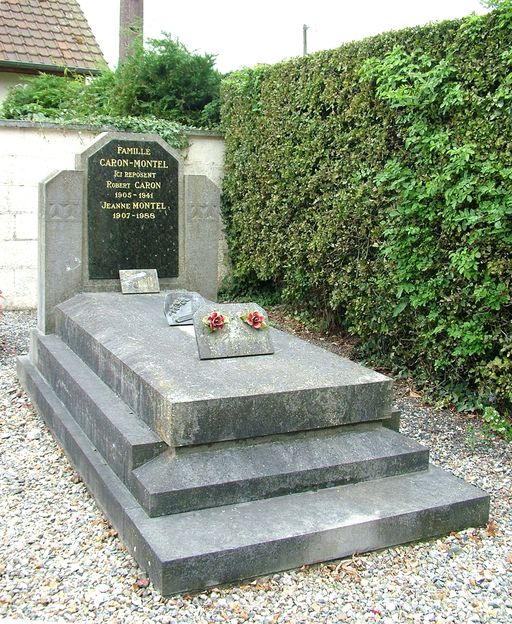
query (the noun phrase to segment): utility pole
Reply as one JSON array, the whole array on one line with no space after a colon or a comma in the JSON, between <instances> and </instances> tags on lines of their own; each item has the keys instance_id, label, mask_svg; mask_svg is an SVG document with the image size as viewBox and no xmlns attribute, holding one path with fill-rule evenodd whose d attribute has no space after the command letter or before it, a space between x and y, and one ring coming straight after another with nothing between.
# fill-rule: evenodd
<instances>
[{"instance_id":1,"label":"utility pole","mask_svg":"<svg viewBox=\"0 0 512 624\"><path fill-rule=\"evenodd\" d=\"M303 26L303 54L304 56L307 55L307 31L309 28L305 23Z\"/></svg>"},{"instance_id":2,"label":"utility pole","mask_svg":"<svg viewBox=\"0 0 512 624\"><path fill-rule=\"evenodd\" d=\"M142 43L143 39L143 8L144 0L120 0L120 20L119 43L119 64L127 59L134 51L137 39Z\"/></svg>"}]
</instances>

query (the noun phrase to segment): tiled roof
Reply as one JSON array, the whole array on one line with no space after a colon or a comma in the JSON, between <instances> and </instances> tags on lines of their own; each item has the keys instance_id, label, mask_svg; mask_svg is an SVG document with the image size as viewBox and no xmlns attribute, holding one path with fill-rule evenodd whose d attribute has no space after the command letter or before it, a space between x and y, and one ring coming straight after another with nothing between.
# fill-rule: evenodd
<instances>
[{"instance_id":1,"label":"tiled roof","mask_svg":"<svg viewBox=\"0 0 512 624\"><path fill-rule=\"evenodd\" d=\"M94 71L100 69L105 63L104 58L77 0L0 0L0 66L23 67L67 68Z\"/></svg>"}]
</instances>

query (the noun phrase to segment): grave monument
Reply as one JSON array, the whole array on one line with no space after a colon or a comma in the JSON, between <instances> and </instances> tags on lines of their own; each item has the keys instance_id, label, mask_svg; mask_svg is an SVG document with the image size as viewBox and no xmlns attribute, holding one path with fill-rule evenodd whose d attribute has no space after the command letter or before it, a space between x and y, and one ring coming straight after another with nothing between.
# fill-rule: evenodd
<instances>
[{"instance_id":1,"label":"grave monument","mask_svg":"<svg viewBox=\"0 0 512 624\"><path fill-rule=\"evenodd\" d=\"M263 324L264 312L253 303L227 309L215 303L220 191L204 176L183 176L181 157L156 136L107 134L78 158L76 171L59 172L41 184L39 321L29 357L20 357L17 371L32 400L129 551L164 595L188 591L433 536L487 522L490 499L484 492L429 464L428 449L398 433L398 417L391 404L391 379ZM157 269L162 293L121 294L117 271ZM201 328L222 332L236 319L229 333L197 346L195 333Z\"/></svg>"}]
</instances>

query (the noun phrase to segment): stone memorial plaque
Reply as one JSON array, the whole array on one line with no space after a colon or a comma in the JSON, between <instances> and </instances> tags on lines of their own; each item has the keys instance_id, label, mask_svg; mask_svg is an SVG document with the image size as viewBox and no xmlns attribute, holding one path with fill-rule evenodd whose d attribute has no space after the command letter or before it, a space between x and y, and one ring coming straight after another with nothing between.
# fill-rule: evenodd
<instances>
[{"instance_id":1,"label":"stone memorial plaque","mask_svg":"<svg viewBox=\"0 0 512 624\"><path fill-rule=\"evenodd\" d=\"M182 290L175 290L167 294L164 304L164 311L167 321L170 326L185 325L193 325L193 316L196 310L201 306L205 304L205 300L199 293Z\"/></svg>"},{"instance_id":2,"label":"stone memorial plaque","mask_svg":"<svg viewBox=\"0 0 512 624\"><path fill-rule=\"evenodd\" d=\"M90 279L116 279L120 269L149 266L154 267L161 278L178 277L179 262L178 211L179 189L178 178L179 164L176 158L156 141L144 141L113 139L88 157L87 168L88 265Z\"/></svg>"},{"instance_id":3,"label":"stone memorial plaque","mask_svg":"<svg viewBox=\"0 0 512 624\"><path fill-rule=\"evenodd\" d=\"M274 353L266 312L261 307L254 303L234 304L224 304L210 303L200 307L194 314L194 327L198 350L200 359L210 359L261 355Z\"/></svg>"},{"instance_id":4,"label":"stone memorial plaque","mask_svg":"<svg viewBox=\"0 0 512 624\"><path fill-rule=\"evenodd\" d=\"M119 275L122 293L127 294L156 293L160 292L159 282L157 272L155 269L134 269L130 270L120 270Z\"/></svg>"}]
</instances>

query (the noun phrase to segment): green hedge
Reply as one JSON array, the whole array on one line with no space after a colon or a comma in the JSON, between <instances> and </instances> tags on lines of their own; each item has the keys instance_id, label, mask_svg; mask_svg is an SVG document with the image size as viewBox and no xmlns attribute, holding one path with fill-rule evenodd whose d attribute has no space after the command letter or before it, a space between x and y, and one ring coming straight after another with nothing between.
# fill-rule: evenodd
<instances>
[{"instance_id":1,"label":"green hedge","mask_svg":"<svg viewBox=\"0 0 512 624\"><path fill-rule=\"evenodd\" d=\"M460 408L494 404L507 413L512 405L512 250L512 4L508 0L486 15L389 33L280 64L239 71L225 78L222 89L222 117L226 140L224 212L235 283L255 289L272 282L277 285L284 300L304 305L315 315L333 321L362 338L366 354L396 370L404 369L458 400Z\"/></svg>"}]
</instances>

